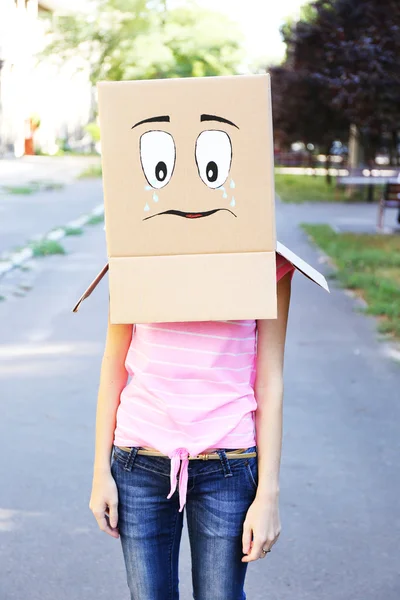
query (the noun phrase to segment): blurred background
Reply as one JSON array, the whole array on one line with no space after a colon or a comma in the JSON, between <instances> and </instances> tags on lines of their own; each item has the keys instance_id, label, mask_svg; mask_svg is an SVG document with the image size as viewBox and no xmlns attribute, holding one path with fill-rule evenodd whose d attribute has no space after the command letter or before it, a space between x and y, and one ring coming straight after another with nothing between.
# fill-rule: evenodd
<instances>
[{"instance_id":1,"label":"blurred background","mask_svg":"<svg viewBox=\"0 0 400 600\"><path fill-rule=\"evenodd\" d=\"M328 276L332 293L328 295L299 275L294 278L285 363L285 424L281 482L282 535L268 559L250 565L247 586L248 600L371 600L400 598L398 543L400 531L399 503L400 267L400 0L245 0L0 0L0 407L0 600L96 600L128 597L119 544L100 533L88 508L92 471L96 396L107 318L107 285L103 282L75 316L70 309L106 261L100 136L96 91L96 81L183 77L197 77L270 72L272 80L277 231L279 240ZM190 551L184 530L180 576L182 600L191 598Z\"/></svg>"}]
</instances>

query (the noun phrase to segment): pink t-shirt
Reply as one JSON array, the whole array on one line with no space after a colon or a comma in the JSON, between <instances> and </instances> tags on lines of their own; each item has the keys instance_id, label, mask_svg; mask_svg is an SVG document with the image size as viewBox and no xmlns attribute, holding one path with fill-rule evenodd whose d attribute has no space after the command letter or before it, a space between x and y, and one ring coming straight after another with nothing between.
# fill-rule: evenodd
<instances>
[{"instance_id":1,"label":"pink t-shirt","mask_svg":"<svg viewBox=\"0 0 400 600\"><path fill-rule=\"evenodd\" d=\"M256 445L254 415L257 405L254 393L257 329L255 320L238 321L185 322L169 323L140 324L134 325L132 339L125 362L130 379L121 394L116 420L114 443L121 446L146 446L156 448L171 459L170 481L171 489L168 498L172 496L176 488L178 471L181 464L179 483L180 512L186 503L189 455L194 456L209 448L245 448ZM294 267L286 260L277 254L277 280L290 271L293 277Z\"/></svg>"}]
</instances>

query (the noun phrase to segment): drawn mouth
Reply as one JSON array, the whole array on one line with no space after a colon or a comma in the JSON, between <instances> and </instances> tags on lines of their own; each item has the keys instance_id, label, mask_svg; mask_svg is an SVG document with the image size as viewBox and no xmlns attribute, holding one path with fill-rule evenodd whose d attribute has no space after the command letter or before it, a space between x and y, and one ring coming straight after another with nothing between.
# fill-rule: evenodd
<instances>
[{"instance_id":1,"label":"drawn mouth","mask_svg":"<svg viewBox=\"0 0 400 600\"><path fill-rule=\"evenodd\" d=\"M219 211L226 211L230 213L236 217L238 216L229 209L225 208L219 208L208 211L200 212L185 212L177 210L169 210L154 214L144 218L143 220L147 220L154 217L164 215L172 215L181 217L189 219L196 219L210 216L214 214Z\"/></svg>"}]
</instances>

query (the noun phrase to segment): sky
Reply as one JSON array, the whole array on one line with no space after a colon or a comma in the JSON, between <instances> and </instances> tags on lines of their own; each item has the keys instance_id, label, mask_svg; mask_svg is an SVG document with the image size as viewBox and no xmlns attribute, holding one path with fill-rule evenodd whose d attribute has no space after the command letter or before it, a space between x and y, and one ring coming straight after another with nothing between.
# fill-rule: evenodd
<instances>
[{"instance_id":1,"label":"sky","mask_svg":"<svg viewBox=\"0 0 400 600\"><path fill-rule=\"evenodd\" d=\"M308 0L197 0L197 4L225 13L240 24L245 37L246 49L249 61L256 61L261 58L269 61L280 62L285 56L285 46L282 41L279 31L281 25L288 16L299 15L300 7L305 4Z\"/></svg>"},{"instance_id":2,"label":"sky","mask_svg":"<svg viewBox=\"0 0 400 600\"><path fill-rule=\"evenodd\" d=\"M197 4L226 14L233 20L238 21L245 36L245 44L248 62L256 62L260 59L267 59L267 62L279 62L283 59L285 52L285 47L282 42L279 30L281 25L288 16L298 15L301 6L310 0L197 0ZM71 10L82 8L83 5L90 4L90 0L52 0L55 4L67 6ZM170 7L184 3L184 0L167 0Z\"/></svg>"}]
</instances>

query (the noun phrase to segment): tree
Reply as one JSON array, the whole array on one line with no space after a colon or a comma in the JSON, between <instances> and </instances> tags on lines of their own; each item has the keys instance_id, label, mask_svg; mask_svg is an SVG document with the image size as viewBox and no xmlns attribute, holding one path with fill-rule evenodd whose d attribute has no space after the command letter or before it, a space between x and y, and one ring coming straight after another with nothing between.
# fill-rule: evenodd
<instances>
[{"instance_id":1,"label":"tree","mask_svg":"<svg viewBox=\"0 0 400 600\"><path fill-rule=\"evenodd\" d=\"M305 71L298 72L287 67L288 66L270 68L272 80L272 88L274 127L278 135L287 145L300 140L307 145L319 146L328 156L334 140L345 137L349 124L345 117L331 106L330 100L323 85Z\"/></svg>"},{"instance_id":2,"label":"tree","mask_svg":"<svg viewBox=\"0 0 400 600\"><path fill-rule=\"evenodd\" d=\"M192 3L185 7L167 10L165 0L98 0L91 15L75 15L59 18L49 32L49 43L44 53L62 64L67 58L90 66L90 76L93 84L99 80L123 80L180 76L197 76L231 74L236 72L242 58L240 45L241 37L238 27L225 16L215 12L203 9Z\"/></svg>"},{"instance_id":3,"label":"tree","mask_svg":"<svg viewBox=\"0 0 400 600\"><path fill-rule=\"evenodd\" d=\"M284 30L285 40L288 46L287 66L305 80L313 81L324 89L331 109L355 125L360 133L367 161L373 159L383 139L391 139L391 146L397 146L400 117L400 71L398 67L398 57L400 53L400 3L396 0L348 0L317 0L311 4L312 18L299 21L293 26Z\"/></svg>"}]
</instances>

